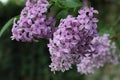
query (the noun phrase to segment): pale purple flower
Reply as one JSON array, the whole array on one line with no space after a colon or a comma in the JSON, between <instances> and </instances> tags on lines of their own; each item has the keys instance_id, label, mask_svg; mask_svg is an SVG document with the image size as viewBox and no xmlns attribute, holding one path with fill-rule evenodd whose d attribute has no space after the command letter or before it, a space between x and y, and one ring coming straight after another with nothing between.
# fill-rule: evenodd
<instances>
[{"instance_id":1,"label":"pale purple flower","mask_svg":"<svg viewBox=\"0 0 120 80\"><path fill-rule=\"evenodd\" d=\"M78 72L79 72L83 74L92 73L94 73L94 70L98 68L103 66L105 62L113 62L119 60L116 58L115 51L115 46L108 37L110 36L108 34L102 35L104 36L99 36L99 34L97 31L97 25L98 19L94 18L94 13L98 13L99 12L91 8L84 7L79 10L79 15L76 17L72 17L70 14L66 19L62 19L56 31L54 32L53 36L54 37L50 39L50 43L48 45L51 57L51 59L52 63L50 65L51 71L55 72L56 71L61 71L63 72L72 68L72 65L76 65L77 67ZM112 54L113 56L114 54L114 60L113 58ZM112 52L114 53L111 53Z\"/></svg>"},{"instance_id":2,"label":"pale purple flower","mask_svg":"<svg viewBox=\"0 0 120 80\"><path fill-rule=\"evenodd\" d=\"M104 34L103 36L99 36L95 37L94 38L91 42L91 44L95 51L91 54L93 55L87 54L84 56L80 57L80 63L77 64L77 68L78 72L83 73L81 74L93 73L95 72L95 68L96 69L104 66L105 63L109 63L112 64L110 63L117 64L118 62L118 58L116 53L115 55L116 51L115 43L111 42L111 40L109 38L109 34Z\"/></svg>"},{"instance_id":3,"label":"pale purple flower","mask_svg":"<svg viewBox=\"0 0 120 80\"><path fill-rule=\"evenodd\" d=\"M50 68L51 66L51 71L57 71L55 70L60 71L60 69L63 73L65 70L69 70L74 61L72 57L73 53L72 55L72 50L74 50L74 48L77 44L80 39L78 35L78 39L77 37L78 40L73 40L76 39L73 35L78 34L76 33L75 32L75 31L73 27L76 27L76 29L79 25L77 20L74 20L76 19L70 16L69 16L65 19L61 20L61 22L59 26L58 27L57 31L55 33L54 31L53 38L54 36L53 40L51 39L50 38L50 43L48 45L51 56L52 64L51 62Z\"/></svg>"},{"instance_id":4,"label":"pale purple flower","mask_svg":"<svg viewBox=\"0 0 120 80\"><path fill-rule=\"evenodd\" d=\"M55 21L52 17L48 17L48 20L46 15L47 9L47 7L49 4L47 0L27 0L25 8L23 9L21 13L20 18L17 22L17 20L14 20L14 22L12 30L12 38L11 36L12 40L16 39L15 40L24 42L29 41L27 42L35 41L40 38L44 38L48 39L52 36L54 29Z\"/></svg>"},{"instance_id":5,"label":"pale purple flower","mask_svg":"<svg viewBox=\"0 0 120 80\"><path fill-rule=\"evenodd\" d=\"M50 66L52 71L58 70L59 72L59 70L63 71L68 70L70 69L72 64L74 64L78 62L77 58L81 56L79 55L85 55L87 53L87 49L91 48L89 47L90 43L93 38L94 37L99 34L97 33L96 28L97 27L96 22L95 22L91 20L90 21L91 17L89 19L88 15L86 15L82 18L83 20L83 21L78 20L84 15L80 15L77 17L73 17L70 15L65 19L63 19L61 20L57 30L56 31L53 35L53 39L50 39L50 43L48 45L51 56L51 58L52 62ZM84 20L86 19L88 19L88 21ZM68 65L65 65L66 64Z\"/></svg>"}]
</instances>

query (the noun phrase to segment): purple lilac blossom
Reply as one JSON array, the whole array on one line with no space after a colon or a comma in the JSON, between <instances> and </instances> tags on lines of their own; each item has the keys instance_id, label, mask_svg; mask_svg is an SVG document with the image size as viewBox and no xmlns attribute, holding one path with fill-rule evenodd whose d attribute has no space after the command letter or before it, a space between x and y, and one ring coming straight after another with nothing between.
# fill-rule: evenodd
<instances>
[{"instance_id":1,"label":"purple lilac blossom","mask_svg":"<svg viewBox=\"0 0 120 80\"><path fill-rule=\"evenodd\" d=\"M96 54L92 53L92 55L88 54L85 54L87 55L81 57L80 59L80 63L77 64L77 68L78 72L83 73L81 74L94 73L95 69L97 69L104 66L105 63L116 64L118 63L118 58L116 54L114 53L116 52L115 49L116 51L115 43L110 41L112 40L109 39L109 34L104 34L103 36L99 36L95 37L94 38L91 42L91 44L94 49Z\"/></svg>"},{"instance_id":2,"label":"purple lilac blossom","mask_svg":"<svg viewBox=\"0 0 120 80\"><path fill-rule=\"evenodd\" d=\"M98 19L94 18L94 13L97 13L98 15L98 11L93 9L94 8L83 7L79 11L78 10L79 14L77 17L73 17L70 15L65 19L63 19L61 20L57 30L54 32L53 37L54 38L50 39L50 43L48 45L51 57L51 60L52 62L49 67L52 69L50 70L54 72L57 71L61 71L63 72L72 68L72 65L76 65L77 67L78 72L83 73L81 74L94 73L94 72L95 69L103 66L105 62L112 62L117 61L116 55L113 54L115 53L115 45L112 43L111 42L108 37L109 37L108 34L106 34L100 37L98 32L97 31L97 25ZM114 60L113 57L110 56L114 55L114 56ZM110 53L113 52L112 54Z\"/></svg>"},{"instance_id":3,"label":"purple lilac blossom","mask_svg":"<svg viewBox=\"0 0 120 80\"><path fill-rule=\"evenodd\" d=\"M16 39L15 40L24 42L28 41L27 42L35 41L40 38L45 38L49 39L52 35L53 34L55 21L52 17L48 17L48 20L46 15L47 9L47 7L49 4L47 0L27 0L25 8L23 9L20 16L20 19L17 21L15 18L12 30L12 38L11 36L12 40Z\"/></svg>"}]
</instances>

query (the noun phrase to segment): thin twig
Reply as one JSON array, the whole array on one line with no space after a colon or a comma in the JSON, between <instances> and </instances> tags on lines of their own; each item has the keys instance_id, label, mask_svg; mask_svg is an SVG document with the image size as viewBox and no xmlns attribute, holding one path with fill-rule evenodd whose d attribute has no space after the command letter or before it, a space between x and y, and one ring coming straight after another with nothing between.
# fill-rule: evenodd
<instances>
[{"instance_id":1,"label":"thin twig","mask_svg":"<svg viewBox=\"0 0 120 80\"><path fill-rule=\"evenodd\" d=\"M116 40L120 37L120 32L116 33L115 35L113 35L111 39Z\"/></svg>"},{"instance_id":2,"label":"thin twig","mask_svg":"<svg viewBox=\"0 0 120 80\"><path fill-rule=\"evenodd\" d=\"M83 0L83 2L84 6L91 7L91 2L90 4L89 0Z\"/></svg>"},{"instance_id":3,"label":"thin twig","mask_svg":"<svg viewBox=\"0 0 120 80\"><path fill-rule=\"evenodd\" d=\"M115 27L120 21L120 14L117 20L113 25L112 27Z\"/></svg>"}]
</instances>

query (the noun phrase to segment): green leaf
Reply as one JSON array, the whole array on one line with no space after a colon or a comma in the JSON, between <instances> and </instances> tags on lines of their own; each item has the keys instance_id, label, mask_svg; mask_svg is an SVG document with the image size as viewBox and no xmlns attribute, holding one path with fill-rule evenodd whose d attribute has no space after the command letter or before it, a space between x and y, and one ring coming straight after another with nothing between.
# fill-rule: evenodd
<instances>
[{"instance_id":1,"label":"green leaf","mask_svg":"<svg viewBox=\"0 0 120 80\"><path fill-rule=\"evenodd\" d=\"M120 50L120 37L118 37L118 39L116 41L118 47Z\"/></svg>"},{"instance_id":2,"label":"green leaf","mask_svg":"<svg viewBox=\"0 0 120 80\"><path fill-rule=\"evenodd\" d=\"M110 34L110 38L114 36L113 35L117 34L116 33L115 31L111 26L111 25L104 23L106 22L100 21L98 24L98 30L101 36L106 33L109 34Z\"/></svg>"},{"instance_id":3,"label":"green leaf","mask_svg":"<svg viewBox=\"0 0 120 80\"><path fill-rule=\"evenodd\" d=\"M82 2L81 4L80 0L59 0L59 2L63 7L68 8L76 8L82 6Z\"/></svg>"},{"instance_id":4,"label":"green leaf","mask_svg":"<svg viewBox=\"0 0 120 80\"><path fill-rule=\"evenodd\" d=\"M56 19L59 19L67 17L68 13L68 10L62 10L56 15Z\"/></svg>"},{"instance_id":5,"label":"green leaf","mask_svg":"<svg viewBox=\"0 0 120 80\"><path fill-rule=\"evenodd\" d=\"M113 29L105 27L106 28L102 28L99 32L100 32L100 35L102 35L106 33L110 34L110 36L112 36L116 33L115 32Z\"/></svg>"},{"instance_id":6,"label":"green leaf","mask_svg":"<svg viewBox=\"0 0 120 80\"><path fill-rule=\"evenodd\" d=\"M57 23L56 21L56 25L57 27L60 21L60 19L62 19L66 18L68 14L68 10L62 10L56 15Z\"/></svg>"},{"instance_id":7,"label":"green leaf","mask_svg":"<svg viewBox=\"0 0 120 80\"><path fill-rule=\"evenodd\" d=\"M11 27L12 23L13 25L14 18L17 18L18 20L19 16L18 16L11 18L3 27L0 31L0 38L6 30L10 27Z\"/></svg>"},{"instance_id":8,"label":"green leaf","mask_svg":"<svg viewBox=\"0 0 120 80\"><path fill-rule=\"evenodd\" d=\"M59 6L55 4L51 6L47 15L48 17L51 16L55 16L61 11L61 7L60 9Z\"/></svg>"}]
</instances>

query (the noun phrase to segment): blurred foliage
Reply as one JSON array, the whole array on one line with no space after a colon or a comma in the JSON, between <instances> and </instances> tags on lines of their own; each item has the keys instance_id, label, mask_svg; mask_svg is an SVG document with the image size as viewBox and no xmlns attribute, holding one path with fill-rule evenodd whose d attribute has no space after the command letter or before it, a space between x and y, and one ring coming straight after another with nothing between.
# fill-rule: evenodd
<instances>
[{"instance_id":1,"label":"blurred foliage","mask_svg":"<svg viewBox=\"0 0 120 80\"><path fill-rule=\"evenodd\" d=\"M119 80L120 78L120 64L116 66L111 66L106 64L106 66L98 70L95 74L83 75L77 73L75 68L64 73L58 72L55 73L57 74L53 74L50 70L49 65L51 61L50 62L50 57L47 46L45 45L49 42L46 40L40 40L39 43L24 43L13 41L10 38L11 34L11 30L9 28L4 35L0 38L0 80ZM101 35L105 33L110 33L111 35L111 37L110 38L114 40L116 43L119 49L120 49L120 9L119 11L120 4L120 0L90 0L92 5L95 9L99 10L99 15L95 15L99 18L98 29L100 31ZM9 0L9 2L5 5L3 5L0 1L0 30L4 24L11 18L15 16L20 14L20 12L24 6L24 0ZM71 2L70 6L69 4L65 5L64 1L62 0L59 2L66 7L69 7L69 9L63 10L63 8L60 9L62 10L57 10L60 12L57 14L56 15L59 23L60 18L64 18L67 16L68 12L75 13L73 12L78 10L74 8L76 6L72 6L72 9L71 7L72 3L73 0L69 0L71 1ZM78 5L77 6L77 7L79 7L78 3L73 3ZM57 7L56 6L52 7L57 9ZM120 53L119 51L118 49L118 53ZM66 0L66 1L70 1L68 0ZM61 14L65 13L64 14L64 15ZM62 17L59 16L63 15L62 16ZM57 0L52 0L55 1ZM80 0L75 0L78 1Z\"/></svg>"}]
</instances>

